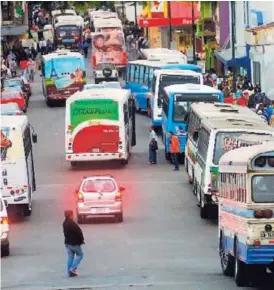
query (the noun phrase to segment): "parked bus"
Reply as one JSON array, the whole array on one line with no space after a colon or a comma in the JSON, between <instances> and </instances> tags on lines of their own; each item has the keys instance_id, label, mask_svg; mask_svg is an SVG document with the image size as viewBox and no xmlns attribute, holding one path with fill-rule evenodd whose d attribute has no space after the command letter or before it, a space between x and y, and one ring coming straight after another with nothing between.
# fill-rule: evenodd
<instances>
[{"instance_id":1,"label":"parked bus","mask_svg":"<svg viewBox=\"0 0 274 290\"><path fill-rule=\"evenodd\" d=\"M246 148L242 148L236 149L225 154L219 159L219 172L221 181L219 198L219 252L223 274L234 278L237 286L241 287L248 286L252 283L257 285L266 281L267 267L274 273L274 196L273 192L274 186L274 142L267 142L267 143Z\"/></svg>"},{"instance_id":2,"label":"parked bus","mask_svg":"<svg viewBox=\"0 0 274 290\"><path fill-rule=\"evenodd\" d=\"M202 119L200 127L197 131L198 139L196 159L196 162L194 166L194 190L196 191L197 201L200 208L200 218L210 218L217 208L216 201L211 197L217 193L212 191L212 186L211 182L212 178L212 172L217 172L219 161L222 155L229 151L239 147L238 137L243 134L257 134L262 136L274 134L273 129L262 121L242 118L238 118L234 117L230 118L230 117L223 119L206 118Z\"/></svg>"},{"instance_id":3,"label":"parked bus","mask_svg":"<svg viewBox=\"0 0 274 290\"><path fill-rule=\"evenodd\" d=\"M150 98L152 95L152 88L154 72L157 70L189 70L197 72L201 72L201 68L198 66L190 64L185 64L184 60L179 58L174 58L170 59L164 58L165 59L142 60L132 61L128 63L125 79L126 83L124 88L130 90L135 97L136 101L136 110L140 111L143 110L149 111L147 110L151 108L150 105Z\"/></svg>"},{"instance_id":4,"label":"parked bus","mask_svg":"<svg viewBox=\"0 0 274 290\"><path fill-rule=\"evenodd\" d=\"M162 132L163 140L165 148L165 155L167 160L170 160L170 138L168 135L169 132L172 132L179 138L181 152L179 160L183 163L184 161L185 149L187 137L187 126L190 109L192 103L197 102L223 102L224 97L222 92L211 87L205 85L187 84L181 85L173 85L165 87L163 91L162 104L163 109L162 116Z\"/></svg>"},{"instance_id":5,"label":"parked bus","mask_svg":"<svg viewBox=\"0 0 274 290\"><path fill-rule=\"evenodd\" d=\"M46 103L49 107L54 106L55 102L59 100L64 100L75 93L76 91L81 90L86 83L86 73L85 64L83 56L79 53L67 51L56 51L56 52L43 56L41 64L42 79L43 93L45 97Z\"/></svg>"},{"instance_id":6,"label":"parked bus","mask_svg":"<svg viewBox=\"0 0 274 290\"><path fill-rule=\"evenodd\" d=\"M122 31L108 31L106 32L94 33L92 37L92 60L91 58L93 68L95 69L99 63L111 63L115 64L118 69L126 66L128 61L125 43L124 34Z\"/></svg>"},{"instance_id":7,"label":"parked bus","mask_svg":"<svg viewBox=\"0 0 274 290\"><path fill-rule=\"evenodd\" d=\"M122 164L127 164L132 150L132 147L136 145L135 118L135 109L134 100L128 90L116 89L95 89L76 93L67 100L66 105L66 160L71 162L71 166L76 166L77 162L86 161L120 160Z\"/></svg>"},{"instance_id":8,"label":"parked bus","mask_svg":"<svg viewBox=\"0 0 274 290\"><path fill-rule=\"evenodd\" d=\"M198 142L198 132L201 125L202 120L208 118L213 119L220 118L218 119L232 118L248 120L256 120L263 123L264 122L261 117L251 110L249 108L230 104L220 103L194 103L191 107L191 111L189 116L188 127L188 138L186 147L185 160L185 167L188 175L189 181L192 184L195 178L194 173L194 166L196 162L196 158ZM193 189L193 193L196 193L197 189ZM263 136L258 136L261 138ZM213 191L213 183L212 186Z\"/></svg>"},{"instance_id":9,"label":"parked bus","mask_svg":"<svg viewBox=\"0 0 274 290\"><path fill-rule=\"evenodd\" d=\"M171 70L165 69L167 70L156 70L153 75L151 92L152 92L149 99L150 101L148 105L148 116L152 118L152 125L157 128L162 126L162 101L163 89L167 86L178 84L188 84L186 83L194 84L198 84L203 85L203 78L202 74L194 71L188 70Z\"/></svg>"},{"instance_id":10,"label":"parked bus","mask_svg":"<svg viewBox=\"0 0 274 290\"><path fill-rule=\"evenodd\" d=\"M33 143L37 143L37 136L34 132L28 121L27 116L23 115L19 116L1 116L1 169L2 173L1 184L1 192L4 199L7 200L9 206L16 207L25 216L30 216L32 212L32 203L33 193L36 189L35 171L33 153Z\"/></svg>"},{"instance_id":11,"label":"parked bus","mask_svg":"<svg viewBox=\"0 0 274 290\"><path fill-rule=\"evenodd\" d=\"M55 30L54 31L54 45L56 49L65 48L65 49L69 49L72 51L78 51L82 48L79 48L79 43L80 45L83 41L83 37L84 21L82 17L80 16L60 16L55 20L57 21L54 26Z\"/></svg>"}]
</instances>

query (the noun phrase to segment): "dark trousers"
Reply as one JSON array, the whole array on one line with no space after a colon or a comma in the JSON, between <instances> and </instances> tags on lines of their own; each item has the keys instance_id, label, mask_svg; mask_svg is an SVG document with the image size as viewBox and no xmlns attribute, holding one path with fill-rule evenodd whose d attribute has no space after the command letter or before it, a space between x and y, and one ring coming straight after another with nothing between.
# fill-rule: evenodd
<instances>
[{"instance_id":1,"label":"dark trousers","mask_svg":"<svg viewBox=\"0 0 274 290\"><path fill-rule=\"evenodd\" d=\"M85 57L86 59L88 55L88 47L85 47L83 48Z\"/></svg>"},{"instance_id":2,"label":"dark trousers","mask_svg":"<svg viewBox=\"0 0 274 290\"><path fill-rule=\"evenodd\" d=\"M172 161L174 165L176 170L180 169L179 168L178 157L178 153L171 153L171 155Z\"/></svg>"},{"instance_id":3,"label":"dark trousers","mask_svg":"<svg viewBox=\"0 0 274 290\"><path fill-rule=\"evenodd\" d=\"M152 146L150 144L149 147L149 162L155 164L157 163L157 152L156 150L152 150Z\"/></svg>"}]
</instances>

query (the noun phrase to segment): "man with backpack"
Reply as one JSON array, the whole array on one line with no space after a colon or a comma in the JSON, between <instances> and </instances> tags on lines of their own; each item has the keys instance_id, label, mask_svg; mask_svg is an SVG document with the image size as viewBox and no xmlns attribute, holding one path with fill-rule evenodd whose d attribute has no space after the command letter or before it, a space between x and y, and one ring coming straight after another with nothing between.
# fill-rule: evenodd
<instances>
[{"instance_id":1,"label":"man with backpack","mask_svg":"<svg viewBox=\"0 0 274 290\"><path fill-rule=\"evenodd\" d=\"M149 135L149 159L148 163L151 164L157 164L157 151L158 149L157 136L154 130L154 128L152 125L149 129L150 134Z\"/></svg>"}]
</instances>

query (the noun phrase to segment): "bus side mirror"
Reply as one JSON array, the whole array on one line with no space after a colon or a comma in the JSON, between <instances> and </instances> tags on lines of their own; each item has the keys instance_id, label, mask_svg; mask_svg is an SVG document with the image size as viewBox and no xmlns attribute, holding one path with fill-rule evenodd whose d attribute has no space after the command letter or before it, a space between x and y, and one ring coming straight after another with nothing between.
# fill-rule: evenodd
<instances>
[{"instance_id":1,"label":"bus side mirror","mask_svg":"<svg viewBox=\"0 0 274 290\"><path fill-rule=\"evenodd\" d=\"M7 208L8 206L8 201L6 200L4 200L5 207Z\"/></svg>"},{"instance_id":2,"label":"bus side mirror","mask_svg":"<svg viewBox=\"0 0 274 290\"><path fill-rule=\"evenodd\" d=\"M37 143L37 134L35 133L32 134L32 139L33 143Z\"/></svg>"},{"instance_id":3,"label":"bus side mirror","mask_svg":"<svg viewBox=\"0 0 274 290\"><path fill-rule=\"evenodd\" d=\"M199 135L199 131L195 131L193 135L193 139L196 143L198 141Z\"/></svg>"}]
</instances>

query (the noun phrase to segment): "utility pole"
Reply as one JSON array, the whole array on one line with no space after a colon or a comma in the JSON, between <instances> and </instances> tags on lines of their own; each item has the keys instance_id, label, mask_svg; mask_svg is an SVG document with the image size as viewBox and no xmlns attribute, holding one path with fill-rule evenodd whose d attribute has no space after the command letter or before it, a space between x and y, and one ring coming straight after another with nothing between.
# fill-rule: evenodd
<instances>
[{"instance_id":1,"label":"utility pole","mask_svg":"<svg viewBox=\"0 0 274 290\"><path fill-rule=\"evenodd\" d=\"M231 41L232 57L232 61L233 79L233 92L236 92L236 67L235 50L235 1L231 1Z\"/></svg>"},{"instance_id":2,"label":"utility pole","mask_svg":"<svg viewBox=\"0 0 274 290\"><path fill-rule=\"evenodd\" d=\"M168 37L169 35L168 39L169 43L168 44L168 48L171 49L172 39L172 32L171 17L171 12L170 1L167 2L168 7L168 11L169 27L169 32Z\"/></svg>"},{"instance_id":3,"label":"utility pole","mask_svg":"<svg viewBox=\"0 0 274 290\"><path fill-rule=\"evenodd\" d=\"M193 54L193 64L196 64L196 42L195 33L196 35L195 23L194 2L196 1L192 1L192 38Z\"/></svg>"},{"instance_id":4,"label":"utility pole","mask_svg":"<svg viewBox=\"0 0 274 290\"><path fill-rule=\"evenodd\" d=\"M122 18L124 22L125 14L125 10L124 1L121 1L122 9Z\"/></svg>"}]
</instances>

